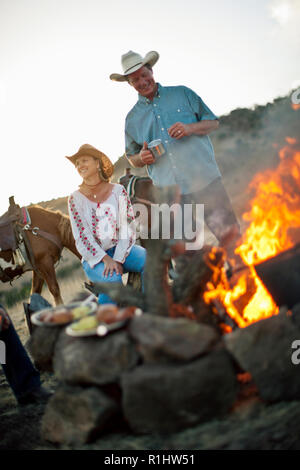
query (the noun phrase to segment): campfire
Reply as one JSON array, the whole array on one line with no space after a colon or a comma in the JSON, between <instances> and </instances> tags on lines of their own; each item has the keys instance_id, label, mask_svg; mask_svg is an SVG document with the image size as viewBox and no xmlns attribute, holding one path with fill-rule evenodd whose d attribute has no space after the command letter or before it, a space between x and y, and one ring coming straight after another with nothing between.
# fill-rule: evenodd
<instances>
[{"instance_id":1,"label":"campfire","mask_svg":"<svg viewBox=\"0 0 300 470\"><path fill-rule=\"evenodd\" d=\"M250 203L250 210L243 215L244 220L250 223L235 251L235 260L230 260L233 265L233 275L229 280L224 268L214 267L214 259L217 249L213 248L207 261L213 271L212 280L207 283L204 299L206 303L214 306L221 305L237 326L242 328L260 320L278 314L279 309L272 297L257 274L255 266L260 263L294 247L299 238L300 220L300 153L298 141L291 137L286 137L286 143L279 153L280 161L276 169L269 169L261 173L256 174L248 188L255 193ZM233 329L226 324L225 332L229 332ZM242 266L237 266L236 259L242 260Z\"/></svg>"}]
</instances>

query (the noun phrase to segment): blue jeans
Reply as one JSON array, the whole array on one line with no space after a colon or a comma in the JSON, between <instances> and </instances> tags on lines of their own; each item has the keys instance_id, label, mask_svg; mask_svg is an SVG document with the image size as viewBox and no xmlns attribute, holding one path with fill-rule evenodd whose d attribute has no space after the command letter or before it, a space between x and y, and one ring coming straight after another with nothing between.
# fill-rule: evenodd
<instances>
[{"instance_id":1,"label":"blue jeans","mask_svg":"<svg viewBox=\"0 0 300 470\"><path fill-rule=\"evenodd\" d=\"M143 275L146 259L146 250L142 247L138 245L134 245L131 250L128 256L127 256L123 265L123 269L124 273L131 272L136 272L141 273L142 288L143 290ZM105 266L104 261L99 263L92 268L90 266L86 261L83 261L83 268L89 280L96 283L99 282L117 282L122 283L122 276L114 272L112 276L104 277L103 273ZM110 303L114 303L107 294L100 293L98 297L98 303L103 304ZM115 251L115 247L109 249L106 253L111 257L113 257Z\"/></svg>"},{"instance_id":2,"label":"blue jeans","mask_svg":"<svg viewBox=\"0 0 300 470\"><path fill-rule=\"evenodd\" d=\"M39 388L41 384L39 372L35 369L12 323L11 323L7 329L0 332L0 340L4 342L6 354L6 364L1 364L7 380L16 398L18 399L35 389Z\"/></svg>"}]
</instances>

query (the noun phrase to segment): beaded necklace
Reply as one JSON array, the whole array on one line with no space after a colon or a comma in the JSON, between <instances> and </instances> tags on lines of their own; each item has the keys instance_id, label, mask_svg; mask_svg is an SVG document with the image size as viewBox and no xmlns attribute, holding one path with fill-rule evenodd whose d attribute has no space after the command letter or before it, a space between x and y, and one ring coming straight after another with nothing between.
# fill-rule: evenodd
<instances>
[{"instance_id":1,"label":"beaded necklace","mask_svg":"<svg viewBox=\"0 0 300 470\"><path fill-rule=\"evenodd\" d=\"M80 189L82 190L83 194L87 196L88 198L96 200L99 195L99 189L102 187L100 186L104 183L101 181L100 181L94 185L90 185L84 182L80 185Z\"/></svg>"}]
</instances>

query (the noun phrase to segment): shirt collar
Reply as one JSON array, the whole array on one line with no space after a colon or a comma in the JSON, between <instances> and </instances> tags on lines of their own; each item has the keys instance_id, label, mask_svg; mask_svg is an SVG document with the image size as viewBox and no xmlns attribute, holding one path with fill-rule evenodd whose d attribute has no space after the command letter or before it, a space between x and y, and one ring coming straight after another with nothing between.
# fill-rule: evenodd
<instances>
[{"instance_id":1,"label":"shirt collar","mask_svg":"<svg viewBox=\"0 0 300 470\"><path fill-rule=\"evenodd\" d=\"M139 94L138 93L138 98L139 102L143 103L147 103L147 104L151 103L151 100ZM157 82L157 86L158 85L156 94L153 99L153 102L156 98L160 98L161 90L162 90L162 86Z\"/></svg>"}]
</instances>

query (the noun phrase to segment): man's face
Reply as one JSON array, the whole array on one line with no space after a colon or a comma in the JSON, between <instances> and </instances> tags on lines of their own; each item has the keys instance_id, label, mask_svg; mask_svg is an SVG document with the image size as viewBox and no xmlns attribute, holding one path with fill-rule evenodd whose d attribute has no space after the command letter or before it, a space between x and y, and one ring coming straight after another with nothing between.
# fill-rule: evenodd
<instances>
[{"instance_id":1,"label":"man's face","mask_svg":"<svg viewBox=\"0 0 300 470\"><path fill-rule=\"evenodd\" d=\"M138 70L128 75L128 80L130 85L134 87L137 92L148 99L152 100L156 93L157 89L157 85L155 81L153 76L153 72L149 69L144 66Z\"/></svg>"}]
</instances>

